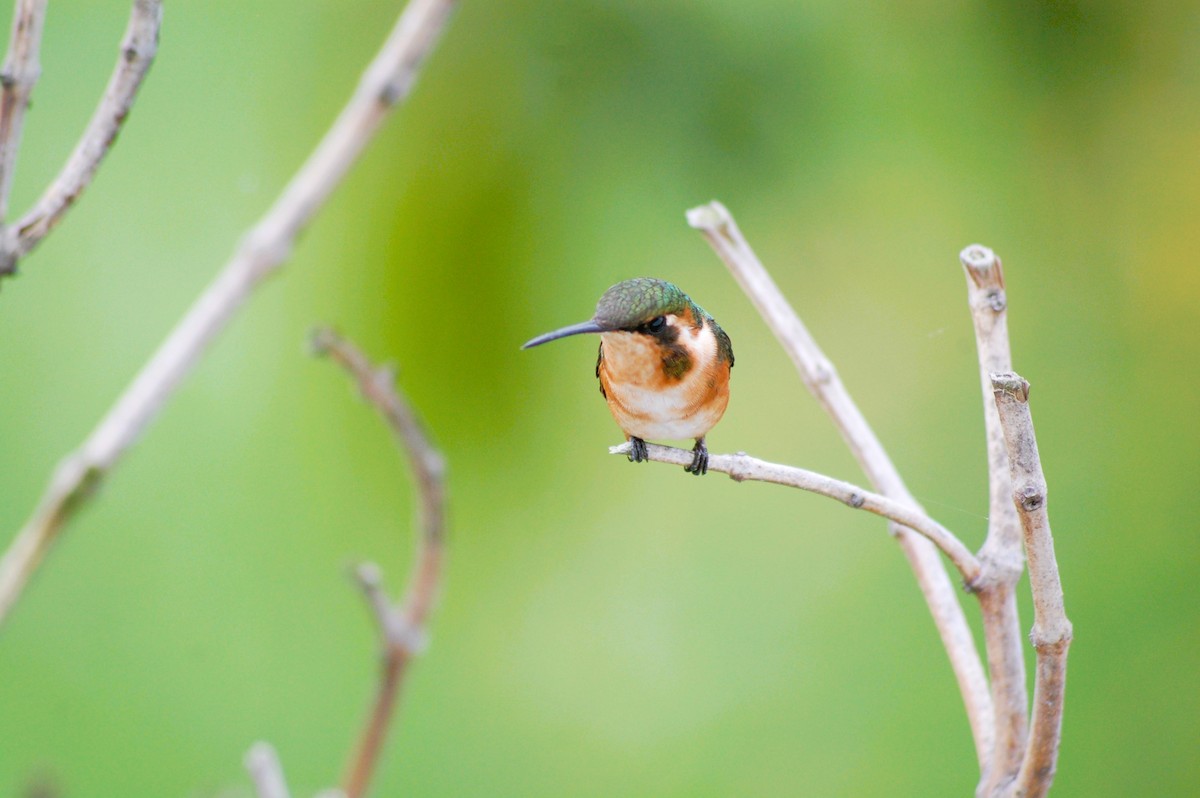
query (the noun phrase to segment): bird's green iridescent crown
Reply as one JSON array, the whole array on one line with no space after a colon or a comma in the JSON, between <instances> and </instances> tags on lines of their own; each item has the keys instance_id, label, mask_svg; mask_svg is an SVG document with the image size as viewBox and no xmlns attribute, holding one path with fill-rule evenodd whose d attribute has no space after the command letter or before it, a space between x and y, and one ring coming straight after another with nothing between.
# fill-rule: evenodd
<instances>
[{"instance_id":1,"label":"bird's green iridescent crown","mask_svg":"<svg viewBox=\"0 0 1200 798\"><path fill-rule=\"evenodd\" d=\"M594 318L596 322L606 329L618 329L635 327L660 315L680 312L692 303L685 293L672 283L655 278L634 278L614 285L605 292L598 302Z\"/></svg>"}]
</instances>

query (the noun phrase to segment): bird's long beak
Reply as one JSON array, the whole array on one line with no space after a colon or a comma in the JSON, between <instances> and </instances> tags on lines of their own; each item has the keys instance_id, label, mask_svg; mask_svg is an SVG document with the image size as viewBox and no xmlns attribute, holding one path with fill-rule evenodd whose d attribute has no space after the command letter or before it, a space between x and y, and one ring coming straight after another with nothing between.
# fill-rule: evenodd
<instances>
[{"instance_id":1,"label":"bird's long beak","mask_svg":"<svg viewBox=\"0 0 1200 798\"><path fill-rule=\"evenodd\" d=\"M526 349L546 343L560 338L583 333L597 333L605 331L596 321L591 320L572 325L535 337L523 345L521 349Z\"/></svg>"}]
</instances>

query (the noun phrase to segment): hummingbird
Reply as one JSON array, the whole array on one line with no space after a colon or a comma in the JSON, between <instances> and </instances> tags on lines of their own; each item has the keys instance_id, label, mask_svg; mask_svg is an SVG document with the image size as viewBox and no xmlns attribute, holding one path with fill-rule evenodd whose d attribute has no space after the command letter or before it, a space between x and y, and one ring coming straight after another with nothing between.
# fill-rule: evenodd
<instances>
[{"instance_id":1,"label":"hummingbird","mask_svg":"<svg viewBox=\"0 0 1200 798\"><path fill-rule=\"evenodd\" d=\"M729 401L729 378L734 359L730 338L713 317L674 284L655 278L634 278L614 285L601 296L592 319L538 336L523 344L523 350L565 337L583 333L598 333L601 337L595 372L612 415L631 445L630 461L647 461L646 439L694 439L693 460L684 470L698 476L707 473L709 456L704 437L720 421Z\"/></svg>"}]
</instances>

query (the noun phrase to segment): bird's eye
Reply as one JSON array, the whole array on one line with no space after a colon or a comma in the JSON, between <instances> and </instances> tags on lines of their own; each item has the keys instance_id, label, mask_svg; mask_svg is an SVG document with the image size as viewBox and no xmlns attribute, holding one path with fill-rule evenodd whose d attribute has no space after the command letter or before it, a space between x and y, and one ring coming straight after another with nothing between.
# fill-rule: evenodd
<instances>
[{"instance_id":1,"label":"bird's eye","mask_svg":"<svg viewBox=\"0 0 1200 798\"><path fill-rule=\"evenodd\" d=\"M656 333L662 330L665 325L665 317L660 315L651 320L647 325L648 329L652 332Z\"/></svg>"}]
</instances>

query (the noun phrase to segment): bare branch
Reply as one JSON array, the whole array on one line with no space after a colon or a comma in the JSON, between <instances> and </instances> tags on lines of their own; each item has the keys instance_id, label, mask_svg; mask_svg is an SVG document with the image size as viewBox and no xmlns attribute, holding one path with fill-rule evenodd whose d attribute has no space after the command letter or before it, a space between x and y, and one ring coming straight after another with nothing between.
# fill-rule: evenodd
<instances>
[{"instance_id":1,"label":"bare branch","mask_svg":"<svg viewBox=\"0 0 1200 798\"><path fill-rule=\"evenodd\" d=\"M17 153L19 148L25 113L28 109L33 88L40 74L39 52L48 0L18 0L15 4L12 29L8 52L0 74L0 225L6 219Z\"/></svg>"},{"instance_id":2,"label":"bare branch","mask_svg":"<svg viewBox=\"0 0 1200 798\"><path fill-rule=\"evenodd\" d=\"M1024 567L1020 527L1011 497L1010 468L989 374L1012 369L1006 314L1007 306L1004 275L1000 259L989 248L974 244L961 251L960 258L967 279L968 301L975 329L983 399L989 479L989 524L987 538L979 554L983 571L976 590L981 606L995 717L995 740L992 755L979 786L980 795L991 795L997 786L1011 780L1019 768L1027 737L1027 688L1015 590Z\"/></svg>"},{"instance_id":3,"label":"bare branch","mask_svg":"<svg viewBox=\"0 0 1200 798\"><path fill-rule=\"evenodd\" d=\"M313 218L371 138L390 108L408 95L421 66L443 28L453 4L452 0L411 0L382 49L363 76L357 90L318 146L261 221L247 234L228 263L186 313L118 401L78 450L63 459L34 514L0 561L0 619L2 623L62 525L89 494L89 488L107 475L154 417L208 347L262 281L278 269L289 254L298 234Z\"/></svg>"},{"instance_id":4,"label":"bare branch","mask_svg":"<svg viewBox=\"0 0 1200 798\"><path fill-rule=\"evenodd\" d=\"M1036 665L1033 710L1028 743L1016 780L1007 794L1027 798L1040 798L1049 790L1055 773L1061 730L1067 655L1073 634L1072 626L1065 613L1062 589L1046 507L1046 484L1041 464L1028 403L1029 383L1014 372L991 374L991 381L1011 467L1012 498L1021 522L1034 602L1034 624L1030 637L1036 652Z\"/></svg>"},{"instance_id":5,"label":"bare branch","mask_svg":"<svg viewBox=\"0 0 1200 798\"><path fill-rule=\"evenodd\" d=\"M912 508L920 509L879 441L843 385L834 368L764 268L724 206L716 201L688 211L688 224L701 231L758 310L795 365L803 381L829 415L872 484L881 493ZM955 590L932 544L925 539L896 524L891 528L906 555L935 622L954 671L965 706L981 767L985 767L993 745L993 708L981 662Z\"/></svg>"},{"instance_id":6,"label":"bare branch","mask_svg":"<svg viewBox=\"0 0 1200 798\"><path fill-rule=\"evenodd\" d=\"M835 499L851 508L865 510L913 530L929 539L954 563L968 585L979 576L979 562L967 547L950 531L915 508L847 482L804 469L761 460L740 452L732 455L710 454L709 470L724 473L737 482L757 481L789 486ZM649 460L677 465L688 465L692 459L692 452L677 448L646 443ZM610 454L629 454L631 447L629 442L609 448Z\"/></svg>"},{"instance_id":7,"label":"bare branch","mask_svg":"<svg viewBox=\"0 0 1200 798\"><path fill-rule=\"evenodd\" d=\"M254 744L245 756L244 764L254 784L259 798L289 798L289 792L281 765L276 751L269 743L261 741Z\"/></svg>"},{"instance_id":8,"label":"bare branch","mask_svg":"<svg viewBox=\"0 0 1200 798\"><path fill-rule=\"evenodd\" d=\"M14 225L4 228L0 249L0 276L14 272L18 260L33 250L60 220L92 181L101 162L109 151L130 111L137 92L156 54L161 20L161 0L135 0L115 68L103 96L84 133L62 170L30 210Z\"/></svg>"},{"instance_id":9,"label":"bare branch","mask_svg":"<svg viewBox=\"0 0 1200 798\"><path fill-rule=\"evenodd\" d=\"M418 488L421 530L406 600L401 608L392 605L384 592L379 568L371 563L362 563L354 573L379 627L384 653L380 684L359 741L342 781L346 798L359 798L365 794L379 757L409 665L413 657L424 649L426 642L425 624L438 596L444 551L445 509L445 461L433 445L415 413L395 387L393 374L386 368L375 368L355 346L327 328L314 331L311 341L315 353L332 357L356 380L365 398L372 403L386 420L410 460Z\"/></svg>"}]
</instances>

